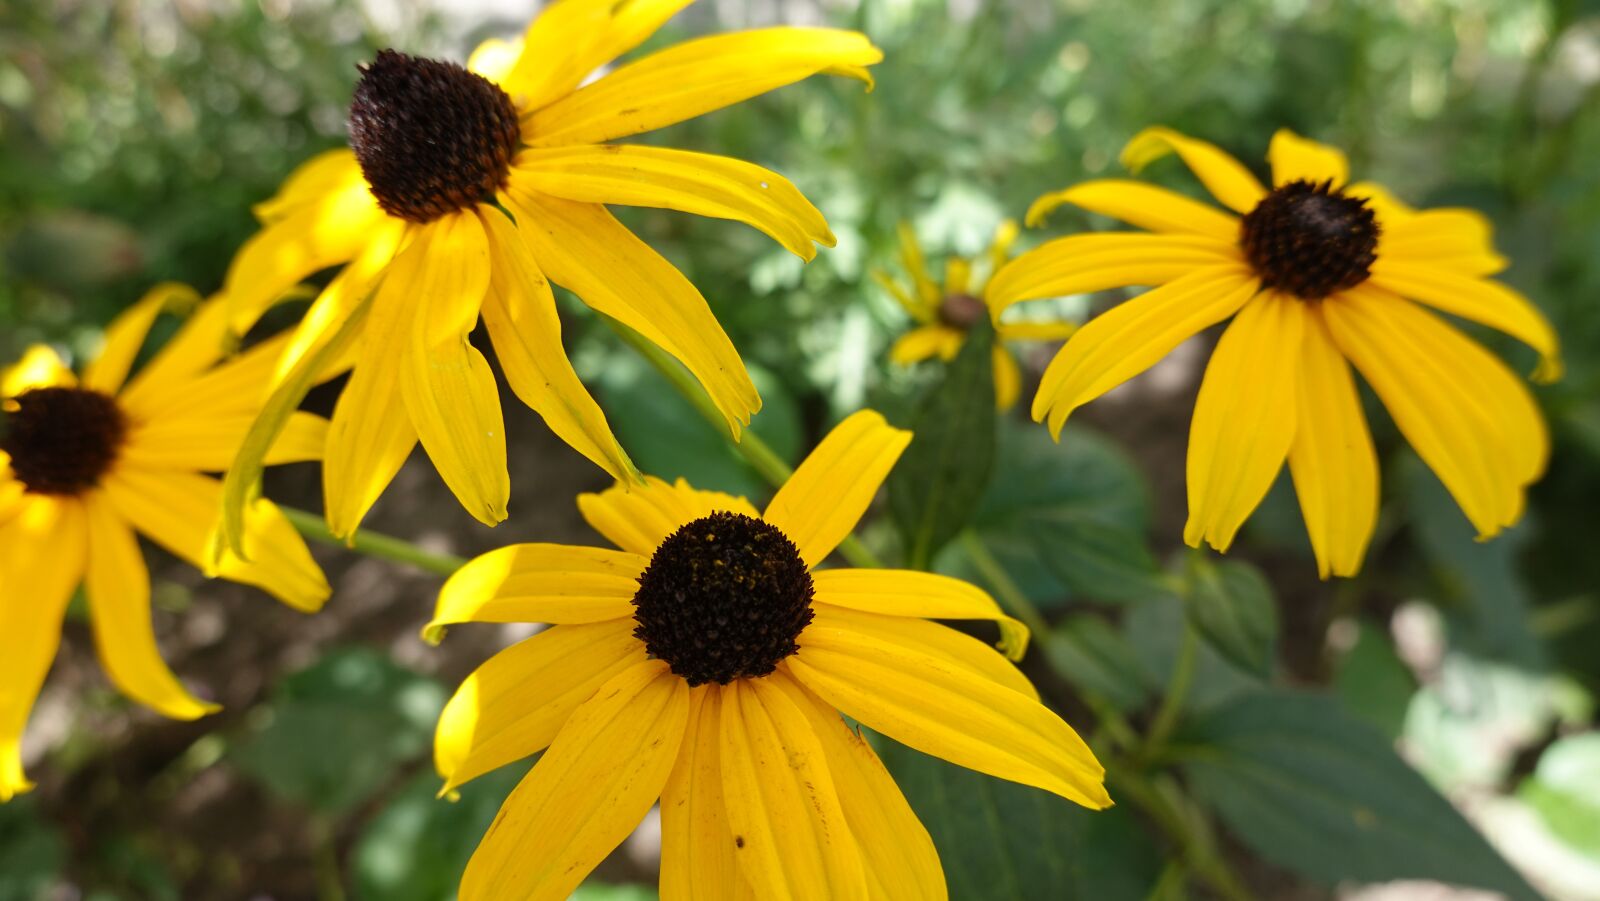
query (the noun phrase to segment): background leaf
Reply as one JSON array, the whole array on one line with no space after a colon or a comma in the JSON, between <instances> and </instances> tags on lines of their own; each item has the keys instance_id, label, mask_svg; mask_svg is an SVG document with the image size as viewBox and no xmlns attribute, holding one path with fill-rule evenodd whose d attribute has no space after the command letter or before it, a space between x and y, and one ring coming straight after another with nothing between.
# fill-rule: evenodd
<instances>
[{"instance_id":1,"label":"background leaf","mask_svg":"<svg viewBox=\"0 0 1600 901\"><path fill-rule=\"evenodd\" d=\"M1139 708L1151 694L1147 676L1134 650L1112 626L1100 617L1087 614L1076 614L1065 617L1045 639L1044 650L1054 665L1067 676L1074 688L1103 698L1123 712Z\"/></svg>"},{"instance_id":2,"label":"background leaf","mask_svg":"<svg viewBox=\"0 0 1600 901\"><path fill-rule=\"evenodd\" d=\"M414 777L364 829L353 852L352 866L357 898L390 901L435 901L453 896L466 865L503 802L528 769L527 764L514 764L486 774L459 789L459 800L451 801L435 797L442 781L430 768Z\"/></svg>"},{"instance_id":3,"label":"background leaf","mask_svg":"<svg viewBox=\"0 0 1600 901\"><path fill-rule=\"evenodd\" d=\"M0 805L0 901L32 901L45 896L45 890L52 882L66 855L65 841L57 829L39 820L33 800L25 797Z\"/></svg>"},{"instance_id":4,"label":"background leaf","mask_svg":"<svg viewBox=\"0 0 1600 901\"><path fill-rule=\"evenodd\" d=\"M1226 659L1244 671L1262 678L1270 677L1273 664L1273 650L1279 623L1271 586L1256 568L1242 561L1213 560L1199 553L1188 556L1185 572L1187 590L1185 608L1190 622L1201 636Z\"/></svg>"}]
</instances>

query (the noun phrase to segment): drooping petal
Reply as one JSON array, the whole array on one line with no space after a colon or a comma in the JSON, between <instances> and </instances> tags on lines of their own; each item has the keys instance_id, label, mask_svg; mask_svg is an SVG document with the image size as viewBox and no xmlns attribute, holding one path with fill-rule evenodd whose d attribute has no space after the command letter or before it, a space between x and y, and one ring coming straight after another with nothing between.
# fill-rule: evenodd
<instances>
[{"instance_id":1,"label":"drooping petal","mask_svg":"<svg viewBox=\"0 0 1600 901\"><path fill-rule=\"evenodd\" d=\"M734 834L735 857L757 897L765 899L866 899L867 887L859 847L851 834L822 748L803 710L766 679L738 680L722 688L720 763L729 824Z\"/></svg>"},{"instance_id":2,"label":"drooping petal","mask_svg":"<svg viewBox=\"0 0 1600 901\"><path fill-rule=\"evenodd\" d=\"M500 83L523 109L536 110L575 89L592 71L642 43L664 23L693 0L566 0L546 6L529 26L523 38L521 54Z\"/></svg>"},{"instance_id":3,"label":"drooping petal","mask_svg":"<svg viewBox=\"0 0 1600 901\"><path fill-rule=\"evenodd\" d=\"M319 609L332 592L327 580L311 556L305 542L277 507L265 498L257 498L245 511L245 558L226 550L213 565L216 548L213 529L222 505L222 485L208 476L176 471L147 471L124 465L113 470L103 481L106 496L120 516L167 550L201 570L204 574L259 587L296 609L309 612Z\"/></svg>"},{"instance_id":4,"label":"drooping petal","mask_svg":"<svg viewBox=\"0 0 1600 901\"><path fill-rule=\"evenodd\" d=\"M502 195L515 214L519 230L542 269L553 281L575 292L588 306L627 325L681 361L703 386L724 415L735 438L760 406L760 399L740 357L698 290L673 266L598 205L574 203L542 195L514 191Z\"/></svg>"},{"instance_id":5,"label":"drooping petal","mask_svg":"<svg viewBox=\"0 0 1600 901\"><path fill-rule=\"evenodd\" d=\"M140 423L131 430L118 458L129 464L148 469L179 469L210 472L224 472L232 462L244 437L255 420L247 416L222 419L180 417ZM320 417L307 413L294 413L264 461L268 465L317 460L323 456L329 424Z\"/></svg>"},{"instance_id":6,"label":"drooping petal","mask_svg":"<svg viewBox=\"0 0 1600 901\"><path fill-rule=\"evenodd\" d=\"M459 892L460 901L500 901L511 898L533 901L564 901L591 870L630 833L657 800L675 761L687 721L690 693L683 679L671 675L663 661L645 661L619 673L573 713L548 750L507 799L467 866Z\"/></svg>"},{"instance_id":7,"label":"drooping petal","mask_svg":"<svg viewBox=\"0 0 1600 901\"><path fill-rule=\"evenodd\" d=\"M923 299L914 299L910 291L882 269L873 269L871 275L875 282L888 293L915 322L922 324L932 324L936 314Z\"/></svg>"},{"instance_id":8,"label":"drooping petal","mask_svg":"<svg viewBox=\"0 0 1600 901\"><path fill-rule=\"evenodd\" d=\"M1237 242L1241 222L1237 217L1172 191L1132 180L1106 179L1085 182L1064 190L1044 195L1037 199L1027 212L1026 223L1031 227L1037 227L1052 210L1067 203L1158 233L1204 235L1223 242Z\"/></svg>"},{"instance_id":9,"label":"drooping petal","mask_svg":"<svg viewBox=\"0 0 1600 901\"><path fill-rule=\"evenodd\" d=\"M1121 152L1121 163L1131 171L1137 173L1154 161L1175 152L1219 202L1242 214L1251 212L1267 191L1246 168L1230 155L1210 143L1187 137L1165 127L1148 127L1133 137Z\"/></svg>"},{"instance_id":10,"label":"drooping petal","mask_svg":"<svg viewBox=\"0 0 1600 901\"><path fill-rule=\"evenodd\" d=\"M803 633L801 650L779 665L837 710L905 745L989 775L1041 788L1096 810L1111 804L1103 785L1103 770L1090 749L1065 722L1035 699L977 673L970 668L913 642L895 642L880 636L855 635L849 629L817 629L815 623Z\"/></svg>"},{"instance_id":11,"label":"drooping petal","mask_svg":"<svg viewBox=\"0 0 1600 901\"><path fill-rule=\"evenodd\" d=\"M25 506L0 528L0 596L6 599L0 606L0 803L34 787L22 770L20 742L30 712L57 651L65 610L84 573L88 542L80 503L31 495Z\"/></svg>"},{"instance_id":12,"label":"drooping petal","mask_svg":"<svg viewBox=\"0 0 1600 901\"><path fill-rule=\"evenodd\" d=\"M1381 257L1372 270L1372 284L1400 295L1415 299L1441 310L1506 333L1535 349L1540 355L1540 362L1533 376L1536 381L1549 382L1560 378L1564 367L1560 357L1559 340L1550 322L1529 299L1500 282L1459 274L1440 265L1413 263L1401 257Z\"/></svg>"},{"instance_id":13,"label":"drooping petal","mask_svg":"<svg viewBox=\"0 0 1600 901\"><path fill-rule=\"evenodd\" d=\"M1051 433L1057 437L1072 411L1147 369L1188 338L1236 313L1258 290L1258 280L1249 269L1241 264L1204 267L1123 303L1095 317L1077 331L1047 367L1031 409L1035 422L1047 419Z\"/></svg>"},{"instance_id":14,"label":"drooping petal","mask_svg":"<svg viewBox=\"0 0 1600 901\"><path fill-rule=\"evenodd\" d=\"M461 684L440 715L435 734L434 753L436 769L445 780L441 796L491 770L539 752L553 741L574 711L594 697L601 687L627 668L646 661L644 645L632 635L634 623L630 620L557 627L545 630L492 656Z\"/></svg>"},{"instance_id":15,"label":"drooping petal","mask_svg":"<svg viewBox=\"0 0 1600 901\"><path fill-rule=\"evenodd\" d=\"M944 901L949 894L934 842L869 744L832 709L781 670L768 680L804 712L823 749L850 830L859 845L871 897Z\"/></svg>"},{"instance_id":16,"label":"drooping petal","mask_svg":"<svg viewBox=\"0 0 1600 901\"><path fill-rule=\"evenodd\" d=\"M1383 269L1390 263L1409 265L1421 264L1467 276L1484 277L1498 273L1509 266L1509 260L1495 251L1491 221L1478 211L1462 208L1441 208L1400 215L1380 216L1380 239L1374 271Z\"/></svg>"},{"instance_id":17,"label":"drooping petal","mask_svg":"<svg viewBox=\"0 0 1600 901\"><path fill-rule=\"evenodd\" d=\"M983 590L965 581L937 574L908 570L862 569L829 569L812 572L816 600L834 606L883 615L932 619L968 620L972 619L995 621L1001 630L1000 648L1013 660L1020 660L1028 645L1029 631L1023 623L1005 614L994 600Z\"/></svg>"},{"instance_id":18,"label":"drooping petal","mask_svg":"<svg viewBox=\"0 0 1600 901\"><path fill-rule=\"evenodd\" d=\"M992 242L986 253L988 264L988 271L990 276L998 272L1010 258L1011 249L1020 233L1019 225L1015 220L1005 219L998 225ZM974 285L974 293L982 293L983 285Z\"/></svg>"},{"instance_id":19,"label":"drooping petal","mask_svg":"<svg viewBox=\"0 0 1600 901\"><path fill-rule=\"evenodd\" d=\"M814 610L814 618L799 640L800 647L835 645L841 641L853 647L865 647L877 643L886 647L906 649L923 656L937 659L1035 700L1039 698L1037 690L1015 665L985 642L941 624L896 613L883 614L827 604L820 599ZM1018 652L1011 659L1021 659ZM1008 650L1016 650L1014 643Z\"/></svg>"},{"instance_id":20,"label":"drooping petal","mask_svg":"<svg viewBox=\"0 0 1600 901\"><path fill-rule=\"evenodd\" d=\"M1362 181L1352 183L1343 190L1346 195L1364 200L1367 205L1373 209L1381 229L1388 230L1414 215L1416 211L1382 186L1372 182Z\"/></svg>"},{"instance_id":21,"label":"drooping petal","mask_svg":"<svg viewBox=\"0 0 1600 901\"><path fill-rule=\"evenodd\" d=\"M164 662L153 632L149 576L136 536L99 491L84 498L88 540L87 590L95 643L106 674L124 694L172 719L191 720L219 710L218 705L197 700L185 689Z\"/></svg>"},{"instance_id":22,"label":"drooping petal","mask_svg":"<svg viewBox=\"0 0 1600 901\"><path fill-rule=\"evenodd\" d=\"M625 551L648 558L667 536L685 524L719 511L733 512L759 519L760 514L746 499L718 492L695 489L681 478L675 484L647 475L642 485L619 484L602 492L579 494L578 501L579 511L591 527Z\"/></svg>"},{"instance_id":23,"label":"drooping petal","mask_svg":"<svg viewBox=\"0 0 1600 901\"><path fill-rule=\"evenodd\" d=\"M0 372L0 398L12 398L30 390L51 387L75 387L78 383L77 378L51 347L41 344L29 346L19 361Z\"/></svg>"},{"instance_id":24,"label":"drooping petal","mask_svg":"<svg viewBox=\"0 0 1600 901\"><path fill-rule=\"evenodd\" d=\"M890 348L889 356L891 361L898 365L911 365L936 356L947 361L954 358L964 341L965 335L961 330L939 324L919 326L900 336Z\"/></svg>"},{"instance_id":25,"label":"drooping petal","mask_svg":"<svg viewBox=\"0 0 1600 901\"><path fill-rule=\"evenodd\" d=\"M165 310L182 310L194 307L200 303L200 296L194 289L179 283L162 283L148 291L143 298L115 319L106 329L103 346L97 358L85 367L83 381L85 387L113 395L121 389L156 317Z\"/></svg>"},{"instance_id":26,"label":"drooping petal","mask_svg":"<svg viewBox=\"0 0 1600 901\"><path fill-rule=\"evenodd\" d=\"M713 35L683 42L621 67L589 85L529 115L524 138L535 147L603 142L656 129L713 111L821 73L850 76L871 83L866 67L881 61L883 55L863 34L836 29L780 27Z\"/></svg>"},{"instance_id":27,"label":"drooping petal","mask_svg":"<svg viewBox=\"0 0 1600 901\"><path fill-rule=\"evenodd\" d=\"M898 251L901 264L911 279L918 299L930 315L936 310L941 299L940 289L930 276L926 259L913 225L909 222L901 220L897 225Z\"/></svg>"},{"instance_id":28,"label":"drooping petal","mask_svg":"<svg viewBox=\"0 0 1600 901\"><path fill-rule=\"evenodd\" d=\"M839 423L798 466L787 482L777 492L762 515L765 520L780 529L799 548L802 559L810 566L821 562L851 532L872 501L886 477L913 437L910 432L892 427L876 411L860 410Z\"/></svg>"},{"instance_id":29,"label":"drooping petal","mask_svg":"<svg viewBox=\"0 0 1600 901\"><path fill-rule=\"evenodd\" d=\"M817 244L830 247L837 243L822 214L786 178L762 167L732 158L650 146L605 144L527 150L520 154L511 177L532 190L571 201L612 205L655 207L743 222L758 229L806 261L815 257Z\"/></svg>"},{"instance_id":30,"label":"drooping petal","mask_svg":"<svg viewBox=\"0 0 1600 901\"><path fill-rule=\"evenodd\" d=\"M1379 499L1379 473L1377 456L1351 372L1328 331L1319 307L1307 311L1303 346L1298 364L1298 413L1294 440L1289 452L1290 469L1321 577L1355 575L1359 570L1376 522Z\"/></svg>"},{"instance_id":31,"label":"drooping petal","mask_svg":"<svg viewBox=\"0 0 1600 901\"><path fill-rule=\"evenodd\" d=\"M721 686L711 683L692 690L692 707L678 761L663 790L660 807L662 824L660 894L663 901L753 901L755 896L737 861L739 850L728 817L720 756L723 692Z\"/></svg>"},{"instance_id":32,"label":"drooping petal","mask_svg":"<svg viewBox=\"0 0 1600 901\"><path fill-rule=\"evenodd\" d=\"M575 373L562 344L560 321L550 286L508 218L496 209L483 208L478 211L490 240L493 272L481 314L506 379L520 399L542 417L555 434L619 481L639 478L636 469L616 439L602 410Z\"/></svg>"},{"instance_id":33,"label":"drooping petal","mask_svg":"<svg viewBox=\"0 0 1600 901\"><path fill-rule=\"evenodd\" d=\"M1016 402L1020 393L1022 381L1022 375L1018 361L1002 344L996 343L991 350L996 406L1001 411L1009 410Z\"/></svg>"},{"instance_id":34,"label":"drooping petal","mask_svg":"<svg viewBox=\"0 0 1600 901\"><path fill-rule=\"evenodd\" d=\"M1224 333L1206 369L1193 416L1187 458L1188 519L1184 541L1197 548L1203 540L1225 553L1239 528L1262 499L1281 470L1296 432L1298 364L1302 352L1306 303L1297 298L1268 291L1248 303Z\"/></svg>"},{"instance_id":35,"label":"drooping petal","mask_svg":"<svg viewBox=\"0 0 1600 901\"><path fill-rule=\"evenodd\" d=\"M1063 321L1013 321L1000 323L997 327L997 337L1004 341L1063 341L1071 337L1080 327L1079 323Z\"/></svg>"},{"instance_id":36,"label":"drooping petal","mask_svg":"<svg viewBox=\"0 0 1600 901\"><path fill-rule=\"evenodd\" d=\"M632 616L638 577L648 564L648 558L628 552L557 544L520 544L500 548L475 558L451 576L441 590L433 619L424 630L424 635L435 641L445 626L467 622L591 623Z\"/></svg>"},{"instance_id":37,"label":"drooping petal","mask_svg":"<svg viewBox=\"0 0 1600 901\"><path fill-rule=\"evenodd\" d=\"M1333 189L1340 189L1347 183L1349 175L1348 161L1342 151L1334 147L1304 138L1286 128L1275 133L1269 146L1267 157L1272 169L1273 186L1281 186L1297 180L1313 184L1330 183Z\"/></svg>"},{"instance_id":38,"label":"drooping petal","mask_svg":"<svg viewBox=\"0 0 1600 901\"><path fill-rule=\"evenodd\" d=\"M945 296L961 295L968 294L971 286L972 272L972 262L964 258L952 256L946 259L944 290Z\"/></svg>"},{"instance_id":39,"label":"drooping petal","mask_svg":"<svg viewBox=\"0 0 1600 901\"><path fill-rule=\"evenodd\" d=\"M357 158L348 147L339 147L316 154L295 168L280 186L278 191L273 197L252 206L252 214L264 225L282 220L305 205L316 203L358 179L362 179Z\"/></svg>"},{"instance_id":40,"label":"drooping petal","mask_svg":"<svg viewBox=\"0 0 1600 901\"><path fill-rule=\"evenodd\" d=\"M1202 268L1242 263L1237 247L1207 236L1130 233L1094 233L1058 238L1017 257L998 272L988 285L986 299L996 321L1013 304L1029 300L1083 294L1125 286L1166 284Z\"/></svg>"}]
</instances>

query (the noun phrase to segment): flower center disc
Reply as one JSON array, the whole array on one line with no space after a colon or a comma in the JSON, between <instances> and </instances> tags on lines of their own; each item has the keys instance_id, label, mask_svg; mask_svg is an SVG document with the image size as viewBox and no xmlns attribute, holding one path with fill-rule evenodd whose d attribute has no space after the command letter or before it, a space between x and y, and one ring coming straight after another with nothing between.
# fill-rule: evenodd
<instances>
[{"instance_id":1,"label":"flower center disc","mask_svg":"<svg viewBox=\"0 0 1600 901\"><path fill-rule=\"evenodd\" d=\"M1243 251L1265 287L1280 289L1306 300L1317 300L1357 285L1369 277L1380 231L1373 212L1362 199L1349 197L1326 182L1293 181L1274 189L1243 219L1240 240Z\"/></svg>"},{"instance_id":2,"label":"flower center disc","mask_svg":"<svg viewBox=\"0 0 1600 901\"><path fill-rule=\"evenodd\" d=\"M813 582L796 545L775 526L739 513L717 512L682 526L660 544L640 580L635 599L637 628L634 635L645 643L650 656L667 662L673 672L693 686L709 682L726 684L736 679L769 675L780 661L798 650L796 639L812 618Z\"/></svg>"},{"instance_id":3,"label":"flower center disc","mask_svg":"<svg viewBox=\"0 0 1600 901\"><path fill-rule=\"evenodd\" d=\"M362 72L349 113L350 142L373 195L388 214L422 224L454 211L469 208L504 186L512 159L520 144L518 116L510 97L496 84L454 63L413 57L385 49Z\"/></svg>"},{"instance_id":4,"label":"flower center disc","mask_svg":"<svg viewBox=\"0 0 1600 901\"><path fill-rule=\"evenodd\" d=\"M938 311L938 317L942 323L962 331L968 331L989 314L987 308L982 300L970 294L959 293L947 295L941 302Z\"/></svg>"},{"instance_id":5,"label":"flower center disc","mask_svg":"<svg viewBox=\"0 0 1600 901\"><path fill-rule=\"evenodd\" d=\"M11 469L29 492L50 495L75 495L95 486L115 460L126 430L124 417L112 398L97 391L76 388L50 387L26 391L8 404L8 418L0 447L10 458Z\"/></svg>"}]
</instances>

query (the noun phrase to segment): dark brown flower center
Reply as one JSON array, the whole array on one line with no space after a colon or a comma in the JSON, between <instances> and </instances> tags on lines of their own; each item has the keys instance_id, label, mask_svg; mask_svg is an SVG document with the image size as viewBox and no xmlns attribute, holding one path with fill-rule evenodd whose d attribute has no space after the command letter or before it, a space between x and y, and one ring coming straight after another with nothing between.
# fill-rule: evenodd
<instances>
[{"instance_id":1,"label":"dark brown flower center","mask_svg":"<svg viewBox=\"0 0 1600 901\"><path fill-rule=\"evenodd\" d=\"M1240 241L1243 251L1265 287L1278 289L1307 300L1317 300L1359 284L1369 277L1380 232L1374 213L1361 198L1349 197L1326 182L1293 181L1272 190L1242 221Z\"/></svg>"},{"instance_id":2,"label":"dark brown flower center","mask_svg":"<svg viewBox=\"0 0 1600 901\"><path fill-rule=\"evenodd\" d=\"M988 316L988 309L982 300L970 294L964 293L956 293L945 296L941 302L938 311L938 318L943 324L962 331L967 331Z\"/></svg>"},{"instance_id":3,"label":"dark brown flower center","mask_svg":"<svg viewBox=\"0 0 1600 901\"><path fill-rule=\"evenodd\" d=\"M674 672L692 686L710 682L726 684L734 680L769 675L780 661L798 651L797 638L812 619L813 581L795 544L775 526L739 513L717 512L682 526L660 544L640 580L635 599L638 636L652 657L666 661Z\"/></svg>"},{"instance_id":4,"label":"dark brown flower center","mask_svg":"<svg viewBox=\"0 0 1600 901\"><path fill-rule=\"evenodd\" d=\"M111 397L96 391L76 388L48 387L30 390L7 402L4 430L0 437L0 449L10 456L10 467L29 492L50 495L75 495L94 487L114 462L126 432L126 419Z\"/></svg>"},{"instance_id":5,"label":"dark brown flower center","mask_svg":"<svg viewBox=\"0 0 1600 901\"><path fill-rule=\"evenodd\" d=\"M350 142L373 195L388 214L422 224L492 197L505 183L512 159L521 144L517 113L508 95L492 82L453 63L413 57L391 50L382 50L374 61L362 68L349 113Z\"/></svg>"}]
</instances>

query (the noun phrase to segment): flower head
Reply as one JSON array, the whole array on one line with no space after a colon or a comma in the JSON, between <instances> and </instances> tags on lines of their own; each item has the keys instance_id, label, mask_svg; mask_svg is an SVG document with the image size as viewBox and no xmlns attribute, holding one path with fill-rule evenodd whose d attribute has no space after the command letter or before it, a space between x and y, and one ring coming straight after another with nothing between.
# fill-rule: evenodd
<instances>
[{"instance_id":1,"label":"flower head","mask_svg":"<svg viewBox=\"0 0 1600 901\"><path fill-rule=\"evenodd\" d=\"M891 361L907 366L936 356L948 362L958 354L970 329L989 314L983 298L989 276L1004 267L1018 232L1016 223L1008 220L998 226L984 263L957 256L947 257L942 285L929 276L924 252L910 223L901 223L899 230L901 261L910 281L904 284L881 272L873 273L880 285L891 294L917 325L898 339L890 349ZM1064 340L1078 328L1071 322L999 322L993 352L993 368L997 408L1004 410L1012 408L1021 392L1022 374L1015 356L1000 342L1029 340L1040 341Z\"/></svg>"},{"instance_id":2,"label":"flower head","mask_svg":"<svg viewBox=\"0 0 1600 901\"><path fill-rule=\"evenodd\" d=\"M164 284L110 325L102 353L77 377L49 347L36 346L0 376L4 424L0 437L0 802L32 787L21 770L20 739L31 709L55 654L67 605L80 584L86 588L91 625L106 674L125 695L169 717L192 720L217 708L190 695L163 663L153 634L149 577L136 535L141 534L210 575L260 587L298 610L315 611L329 595L329 586L296 531L271 502L261 498L247 510L248 559L226 553L212 566L210 526L220 501L220 484L206 473L225 468L264 398L262 389L285 343L272 339L227 360L228 309L220 299L201 305L174 339L132 379L127 378L152 322L166 308L194 306L200 299L185 287ZM328 423L307 413L294 416L268 457L272 464L319 459Z\"/></svg>"},{"instance_id":3,"label":"flower head","mask_svg":"<svg viewBox=\"0 0 1600 901\"><path fill-rule=\"evenodd\" d=\"M1555 331L1531 302L1492 277L1508 264L1493 248L1488 220L1465 209L1412 210L1372 182L1350 183L1343 153L1283 130L1274 135L1268 154L1273 176L1271 190L1217 147L1159 127L1137 134L1122 155L1133 170L1175 152L1231 214L1153 186L1122 180L1092 181L1040 198L1029 213L1030 224L1065 202L1151 230L1080 235L1058 239L1016 259L992 280L987 297L996 315L1017 301L1133 285L1159 286L1100 315L1075 334L1047 369L1032 410L1058 436L1070 412L1142 371L1204 328L1233 317L1207 368L1194 413L1188 455L1188 543L1226 550L1287 459L1322 577L1358 572L1375 523L1379 495L1377 460L1349 363L1368 381L1412 446L1442 480L1484 539L1519 519L1526 487L1542 473L1548 452L1547 431L1530 392L1505 364L1426 306L1505 332L1540 352L1536 380L1557 379L1561 370Z\"/></svg>"},{"instance_id":4,"label":"flower head","mask_svg":"<svg viewBox=\"0 0 1600 901\"><path fill-rule=\"evenodd\" d=\"M509 493L502 411L493 373L467 338L482 318L509 385L566 442L621 481L639 478L600 410L567 361L550 283L569 288L592 308L627 325L678 358L701 381L736 435L761 403L740 357L692 283L609 214L609 204L666 208L749 223L806 260L834 239L819 211L784 177L743 161L652 146L606 143L691 118L823 72L861 78L882 54L859 33L817 28L772 28L693 39L624 65L585 85L588 75L642 43L690 0L563 0L545 7L518 43L489 42L464 66L385 50L361 70L350 112L350 146L307 161L257 213L265 227L241 249L230 270L227 288L241 316L251 315L305 277L330 266L344 267L308 312L275 375L291 386L299 369L316 365L316 350L355 332L354 373L334 412L324 475L328 522L336 535L350 535L419 441L467 511L490 526L504 520Z\"/></svg>"},{"instance_id":5,"label":"flower head","mask_svg":"<svg viewBox=\"0 0 1600 901\"><path fill-rule=\"evenodd\" d=\"M902 743L997 777L1033 785L1094 809L1109 805L1100 764L1071 728L1041 703L1029 681L993 647L928 619L990 620L1001 624L1002 648L1019 658L1028 634L983 592L962 581L922 572L816 568L853 528L911 438L866 410L836 426L762 512L742 498L657 480L579 498L584 517L621 550L534 544L503 548L470 562L444 586L428 637L436 639L447 623L525 621L557 624L491 658L465 681L440 716L434 755L448 791L485 772L548 748L507 801L467 867L460 897L564 899L660 799L663 816L661 897L945 897L944 879L932 841L870 747L840 716L840 712Z\"/></svg>"}]
</instances>

